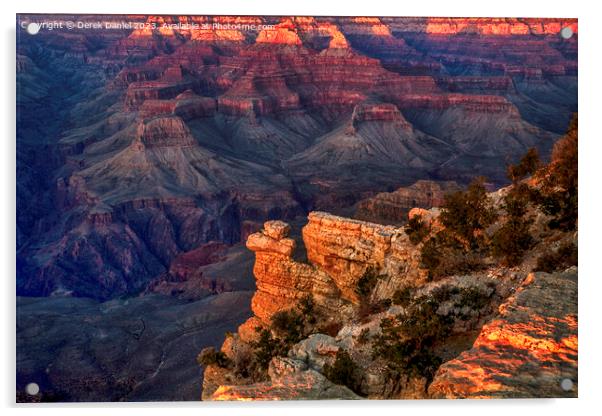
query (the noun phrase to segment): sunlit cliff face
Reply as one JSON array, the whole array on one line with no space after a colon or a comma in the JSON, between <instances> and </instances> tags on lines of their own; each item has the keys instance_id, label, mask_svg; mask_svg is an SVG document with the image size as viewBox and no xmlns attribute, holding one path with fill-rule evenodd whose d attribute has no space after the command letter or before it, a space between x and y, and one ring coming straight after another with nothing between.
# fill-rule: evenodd
<instances>
[{"instance_id":1,"label":"sunlit cliff face","mask_svg":"<svg viewBox=\"0 0 602 416\"><path fill-rule=\"evenodd\" d=\"M575 34L578 30L578 25L576 22L567 20L566 25L556 21L552 22L548 22L544 20L515 19L499 18L468 18L464 19L454 18L428 18L426 26L426 32L432 34L452 35L462 33L476 33L484 35L524 35L535 34L556 35L565 27L570 27Z\"/></svg>"},{"instance_id":2,"label":"sunlit cliff face","mask_svg":"<svg viewBox=\"0 0 602 416\"><path fill-rule=\"evenodd\" d=\"M302 43L291 20L286 20L274 27L276 28L265 29L260 32L256 40L257 43L284 44L287 45L301 45Z\"/></svg>"},{"instance_id":3,"label":"sunlit cliff face","mask_svg":"<svg viewBox=\"0 0 602 416\"><path fill-rule=\"evenodd\" d=\"M467 351L442 366L428 392L438 397L463 397L480 398L503 397L549 397L576 396L576 389L564 392L560 387L560 381L565 378L577 382L578 326L576 311L576 282L534 275L530 275L522 291L500 307L499 317L483 327L471 350ZM562 302L552 299L556 296L565 296L574 303L574 308L558 307Z\"/></svg>"},{"instance_id":4,"label":"sunlit cliff face","mask_svg":"<svg viewBox=\"0 0 602 416\"><path fill-rule=\"evenodd\" d=\"M565 325L576 332L577 324L575 316L567 316L559 319L552 319L557 322L553 325L548 318L533 317L533 323L525 323L509 324L502 320L495 320L483 330L473 347L479 350L478 355L465 360L460 364L450 364L449 368L456 380L460 381L454 389L472 397L486 398L491 397L494 392L505 392L508 388L506 381L510 381L528 363L536 363L544 368L554 369L558 364L572 363L576 366L578 343L577 335L569 335L554 341L554 325ZM465 383L461 383L460 379L466 379ZM485 368L484 363L490 364ZM497 364L500 368L496 369Z\"/></svg>"}]
</instances>

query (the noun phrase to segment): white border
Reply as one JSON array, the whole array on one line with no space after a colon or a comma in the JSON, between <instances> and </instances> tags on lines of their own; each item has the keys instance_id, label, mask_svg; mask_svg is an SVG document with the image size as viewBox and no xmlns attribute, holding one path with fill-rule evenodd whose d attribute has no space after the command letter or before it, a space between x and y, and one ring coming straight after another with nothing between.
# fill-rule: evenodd
<instances>
[{"instance_id":1,"label":"white border","mask_svg":"<svg viewBox=\"0 0 602 416\"><path fill-rule=\"evenodd\" d=\"M601 296L602 265L597 259L599 241L602 235L599 224L601 203L599 186L602 175L597 175L602 161L602 135L600 103L602 96L599 79L602 63L598 52L602 50L598 42L600 15L589 1L589 7L575 1L543 1L503 0L494 2L474 1L396 1L374 0L355 2L348 0L291 0L287 1L227 0L208 2L189 0L154 2L147 0L100 0L96 3L72 0L55 0L48 2L28 0L3 0L2 5L2 68L3 96L1 100L3 136L1 140L2 202L0 206L3 232L0 253L4 273L0 276L4 301L2 308L3 339L0 345L3 363L0 378L1 403L11 413L28 414L36 411L35 406L15 406L15 186L15 13L66 13L163 14L306 15L471 16L526 17L575 17L579 18L580 190L580 297L579 399L541 400L451 401L358 402L217 403L169 403L82 405L75 404L47 405L40 409L45 414L82 414L91 415L128 414L135 410L146 415L164 415L167 409L188 414L283 414L298 415L345 412L345 416L363 414L373 409L388 414L427 414L456 415L478 414L497 415L520 414L571 415L593 413L601 394L598 390L602 373L598 351L601 347L599 300Z\"/></svg>"}]
</instances>

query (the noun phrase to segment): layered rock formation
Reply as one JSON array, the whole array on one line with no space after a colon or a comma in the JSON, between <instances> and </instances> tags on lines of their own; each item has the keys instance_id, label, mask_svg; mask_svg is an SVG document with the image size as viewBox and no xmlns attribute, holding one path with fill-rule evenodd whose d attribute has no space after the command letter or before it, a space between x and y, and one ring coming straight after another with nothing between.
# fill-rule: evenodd
<instances>
[{"instance_id":1,"label":"layered rock formation","mask_svg":"<svg viewBox=\"0 0 602 416\"><path fill-rule=\"evenodd\" d=\"M340 297L340 291L332 277L308 264L296 262L293 258L293 252L297 243L292 239L288 238L288 225L281 222L266 222L263 231L250 235L247 241L247 248L255 253L256 257L253 271L256 278L257 290L252 302L252 307L255 316L251 318L252 323L260 322L265 325L269 325L270 319L275 312L290 308L291 304L295 304L304 296L310 294L316 297L326 307L331 307L333 311L342 306L343 301ZM242 338L252 338L252 330L250 334L245 333Z\"/></svg>"},{"instance_id":2,"label":"layered rock formation","mask_svg":"<svg viewBox=\"0 0 602 416\"><path fill-rule=\"evenodd\" d=\"M356 303L359 299L355 291L359 279L368 268L380 270L391 276L400 276L405 282L378 281L373 292L376 299L391 296L392 292L389 283L396 284L406 283L414 285L424 281L426 277L424 271L418 269L419 253L409 241L402 229L383 225L342 218L319 212L311 212L308 218L308 223L303 229L303 239L309 262L332 276L341 292L342 297Z\"/></svg>"},{"instance_id":3,"label":"layered rock formation","mask_svg":"<svg viewBox=\"0 0 602 416\"><path fill-rule=\"evenodd\" d=\"M564 273L547 274L543 273L530 274L513 296L500 306L498 315L483 327L472 348L441 366L429 388L429 393L435 398L490 398L519 397L577 397L577 355L578 351L577 324L577 270L573 269Z\"/></svg>"},{"instance_id":4,"label":"layered rock formation","mask_svg":"<svg viewBox=\"0 0 602 416\"><path fill-rule=\"evenodd\" d=\"M477 175L487 175L494 186L504 184L506 167L532 146L545 158L577 105L577 37L561 39L557 31L568 25L577 33L577 21L562 19L466 19L314 17L197 16L102 16L112 29L43 31L36 37L19 30L17 49L17 292L22 295L46 296L64 293L104 300L151 291L188 299L243 287L235 276L246 276L247 262L200 264L222 258L201 255L210 245L231 246L247 240L266 220L292 220L318 209L349 215L357 202L426 179L451 180L463 185ZM263 321L287 302L311 292L329 308L358 303L352 287L367 266L409 271L408 280L420 281L416 254L399 230L313 213L304 232L310 265L296 261L303 250L279 234L263 233L248 240L264 267L256 307ZM366 209L387 215L405 203L402 197L380 195ZM375 297L389 296L397 283L378 282ZM95 21L96 16L53 16L54 20ZM281 288L275 277L281 274L295 283ZM40 15L19 15L20 21L39 22ZM134 30L119 26L123 20L139 23Z\"/></svg>"},{"instance_id":5,"label":"layered rock formation","mask_svg":"<svg viewBox=\"0 0 602 416\"><path fill-rule=\"evenodd\" d=\"M325 327L332 322L340 322L343 317L351 318L360 301L356 289L359 280L368 269L379 270L391 277L377 281L371 295L374 301L391 297L396 288L407 285L415 286L426 282L426 273L419 269L419 251L411 244L403 231L393 227L344 218L321 212L311 212L302 231L303 246L307 254L308 264L292 259L298 244L288 236L290 226L280 221L265 222L263 230L248 237L247 248L255 253L255 264L253 269L257 288L252 300L253 317L239 327L238 333L221 347L228 354L234 354L237 349L244 348L236 345L252 342L257 338L256 328L269 327L276 312L288 310L306 296L311 295L322 318L321 325ZM289 382L295 384L310 380L316 381L316 386L309 384L311 391L306 393L315 397L334 397L329 382L310 371L294 371L283 379L278 376L269 383L247 387L230 386L222 387L233 377L214 368L205 375L203 398L217 400L244 398L251 394L257 394L259 398L274 399L281 393L286 397L295 390L282 385ZM339 391L345 398L349 398L348 394ZM300 393L302 399L305 393Z\"/></svg>"},{"instance_id":6,"label":"layered rock formation","mask_svg":"<svg viewBox=\"0 0 602 416\"><path fill-rule=\"evenodd\" d=\"M444 201L445 194L462 189L454 182L418 181L409 187L403 187L391 192L380 193L370 198L360 201L357 205L355 216L359 218L384 223L402 223L406 221L409 212L414 208L421 208L428 209L440 206Z\"/></svg>"},{"instance_id":7,"label":"layered rock formation","mask_svg":"<svg viewBox=\"0 0 602 416\"><path fill-rule=\"evenodd\" d=\"M179 117L164 117L152 119L146 123L141 123L138 128L138 133L141 143L146 147L165 147L169 146L186 147L193 146L195 142L190 131Z\"/></svg>"},{"instance_id":8,"label":"layered rock formation","mask_svg":"<svg viewBox=\"0 0 602 416\"><path fill-rule=\"evenodd\" d=\"M404 276L408 283L415 284L425 280L425 274L417 268L418 254L401 229L339 217L324 212L312 212L308 217L308 223L302 229L303 247L306 251L308 263L302 263L292 259L297 242L287 237L288 226L281 222L267 222L262 231L248 236L247 247L256 254L254 273L257 283L257 291L252 303L255 317L267 325L275 312L289 308L305 295L312 294L319 304L332 312L338 310L345 304L358 304L358 296L355 291L359 279L369 267ZM376 297L384 298L391 295L384 284L379 283L375 289Z\"/></svg>"},{"instance_id":9,"label":"layered rock formation","mask_svg":"<svg viewBox=\"0 0 602 416\"><path fill-rule=\"evenodd\" d=\"M254 272L258 287L252 301L253 317L240 326L237 333L228 337L221 350L235 363L242 351L249 352L258 336L257 329L265 328L274 332L272 318L278 312L291 310L300 299L311 294L323 329L330 321L343 323L330 335L315 332L290 347L286 356L272 356L267 373L267 380L255 381L242 378L230 367L209 366L204 379L203 400L265 400L343 398L405 398L575 397L577 393L577 272L575 267L563 272L526 274L531 267L532 258L516 268L502 268L496 265L465 275L450 276L429 283L420 267L420 248L410 243L403 229L339 217L320 212L311 212L302 231L303 243L309 264L293 260L297 249L296 241L287 237L291 227L280 221L265 222L263 231L250 235L246 246L256 254ZM385 320L402 319L406 306L390 305L400 288L410 288L418 298L424 296L436 305L433 314L448 318L449 332L433 347L443 362L432 378L413 373L396 373L391 364L374 352L375 341L383 333ZM325 377L327 365L332 366L341 351L349 353L356 370L355 393L341 386L335 388ZM360 278L370 269L378 271L379 277L373 281L368 300L360 297L358 290ZM413 208L408 215L421 215L431 222L436 222L438 209ZM366 315L361 313L361 305L375 304L388 299L386 306ZM403 332L396 335L403 339L415 335ZM569 236L558 232L552 239Z\"/></svg>"}]
</instances>

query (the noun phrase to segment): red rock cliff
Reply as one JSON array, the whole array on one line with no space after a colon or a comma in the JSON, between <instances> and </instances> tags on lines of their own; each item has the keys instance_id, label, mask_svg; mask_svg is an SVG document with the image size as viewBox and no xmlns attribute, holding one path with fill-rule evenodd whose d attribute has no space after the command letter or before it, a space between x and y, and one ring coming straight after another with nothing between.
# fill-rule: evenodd
<instances>
[{"instance_id":1,"label":"red rock cliff","mask_svg":"<svg viewBox=\"0 0 602 416\"><path fill-rule=\"evenodd\" d=\"M247 247L256 254L254 269L257 289L252 301L253 317L240 327L239 334L244 341L254 338L254 327L269 324L271 316L278 311L290 309L305 295L311 294L319 308L332 312L342 313L344 308L352 309L359 301L355 290L359 279L369 267L382 271L397 277L380 281L374 291L375 298L390 297L396 287L407 281L413 284L424 281L425 273L418 269L419 252L408 240L403 229L335 216L324 212L311 212L308 217L308 222L302 231L304 245L307 252L308 264L293 260L293 254L296 249L296 241L288 237L290 227L282 221L267 221L261 231L250 235L247 240Z\"/></svg>"},{"instance_id":2,"label":"red rock cliff","mask_svg":"<svg viewBox=\"0 0 602 416\"><path fill-rule=\"evenodd\" d=\"M500 306L498 316L483 327L472 348L440 367L429 389L431 396L439 398L565 397L577 397L577 354L578 350L577 323L577 273L575 269L567 272L550 274L542 273L530 274L514 296ZM525 363L539 363L530 366Z\"/></svg>"}]
</instances>

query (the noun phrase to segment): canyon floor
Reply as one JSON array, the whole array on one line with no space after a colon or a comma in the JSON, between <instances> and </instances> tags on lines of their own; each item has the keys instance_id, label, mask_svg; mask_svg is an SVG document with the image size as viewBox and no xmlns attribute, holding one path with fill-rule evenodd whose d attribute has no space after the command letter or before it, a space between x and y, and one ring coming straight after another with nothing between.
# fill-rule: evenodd
<instances>
[{"instance_id":1,"label":"canyon floor","mask_svg":"<svg viewBox=\"0 0 602 416\"><path fill-rule=\"evenodd\" d=\"M18 390L23 390L26 384L34 382L40 386L42 401L196 401L200 399L202 372L196 361L196 356L202 348L209 345L220 346L226 332L235 330L250 314L251 291L220 293L197 301L182 301L166 295L152 295L100 302L82 297L17 298L17 370Z\"/></svg>"}]
</instances>

